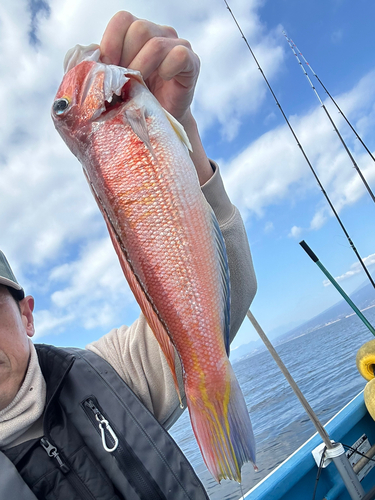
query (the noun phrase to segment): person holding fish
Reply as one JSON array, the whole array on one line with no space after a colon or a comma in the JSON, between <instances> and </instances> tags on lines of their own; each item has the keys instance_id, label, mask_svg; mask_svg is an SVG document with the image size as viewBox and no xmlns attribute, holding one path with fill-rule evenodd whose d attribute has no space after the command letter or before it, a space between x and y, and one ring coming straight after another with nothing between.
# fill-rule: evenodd
<instances>
[{"instance_id":1,"label":"person holding fish","mask_svg":"<svg viewBox=\"0 0 375 500\"><path fill-rule=\"evenodd\" d=\"M45 499L201 500L209 497L186 459L166 431L188 406L193 428L206 465L219 482L223 477L240 481L242 463L255 460L255 445L247 408L228 359L229 347L256 292L256 282L242 217L226 195L217 165L207 159L190 107L201 63L188 42L178 37L175 29L138 19L128 12L119 12L109 21L100 46L76 47L65 58L65 74L51 110L56 128L80 162L105 221L125 276L143 312L132 326L116 328L84 349L60 348L30 342L34 332L33 312L34 300L19 285L4 254L0 252L0 498Z\"/></svg>"}]
</instances>

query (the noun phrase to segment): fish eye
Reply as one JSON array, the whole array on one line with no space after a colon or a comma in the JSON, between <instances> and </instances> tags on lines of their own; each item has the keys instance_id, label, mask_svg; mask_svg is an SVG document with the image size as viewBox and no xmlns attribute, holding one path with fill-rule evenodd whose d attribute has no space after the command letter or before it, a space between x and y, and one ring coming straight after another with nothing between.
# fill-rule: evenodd
<instances>
[{"instance_id":1,"label":"fish eye","mask_svg":"<svg viewBox=\"0 0 375 500\"><path fill-rule=\"evenodd\" d=\"M55 101L53 105L53 110L55 114L59 115L63 113L68 108L69 104L69 100L65 98L60 98Z\"/></svg>"}]
</instances>

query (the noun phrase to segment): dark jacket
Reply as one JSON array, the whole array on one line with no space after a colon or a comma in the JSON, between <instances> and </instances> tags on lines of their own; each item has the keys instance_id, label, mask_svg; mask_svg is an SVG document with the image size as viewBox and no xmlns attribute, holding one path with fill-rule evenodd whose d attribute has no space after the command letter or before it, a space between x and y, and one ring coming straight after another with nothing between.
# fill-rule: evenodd
<instances>
[{"instance_id":1,"label":"dark jacket","mask_svg":"<svg viewBox=\"0 0 375 500\"><path fill-rule=\"evenodd\" d=\"M3 452L11 460L26 483L39 500L87 500L163 500L207 500L208 496L189 463L165 429L161 426L109 364L90 350L60 348L41 344L36 346L40 364L47 386L47 401L44 419L44 437L28 441Z\"/></svg>"}]
</instances>

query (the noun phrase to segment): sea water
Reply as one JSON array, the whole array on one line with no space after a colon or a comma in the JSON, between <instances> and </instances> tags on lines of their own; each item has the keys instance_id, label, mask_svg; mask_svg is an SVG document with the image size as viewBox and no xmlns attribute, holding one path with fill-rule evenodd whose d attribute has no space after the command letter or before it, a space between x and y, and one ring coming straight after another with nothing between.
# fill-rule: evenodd
<instances>
[{"instance_id":1,"label":"sea water","mask_svg":"<svg viewBox=\"0 0 375 500\"><path fill-rule=\"evenodd\" d=\"M357 351L362 344L374 338L356 314L276 346L276 350L323 424L331 418L364 388L366 382L357 372L355 360ZM270 472L315 433L315 429L268 351L262 351L233 364L234 370L241 386L251 418L257 446L257 464L259 471L255 473L251 464L245 464L242 469L242 489L245 493ZM171 430L172 435L192 464L204 485L211 500L238 500L242 496L240 487L236 482L227 480L217 483L206 469L193 433L187 410ZM367 309L364 313L371 324L375 326L375 307Z\"/></svg>"}]
</instances>

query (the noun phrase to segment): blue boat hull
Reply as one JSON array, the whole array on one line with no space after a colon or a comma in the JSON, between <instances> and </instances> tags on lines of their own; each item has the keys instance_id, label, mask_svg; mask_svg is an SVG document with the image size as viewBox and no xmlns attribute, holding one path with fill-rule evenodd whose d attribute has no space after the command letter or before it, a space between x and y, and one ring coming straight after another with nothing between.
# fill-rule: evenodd
<instances>
[{"instance_id":1,"label":"blue boat hull","mask_svg":"<svg viewBox=\"0 0 375 500\"><path fill-rule=\"evenodd\" d=\"M320 436L315 434L284 462L246 494L242 497L247 500L311 500L318 469L311 452L323 442ZM326 429L331 439L336 442L351 446L365 433L371 445L375 445L375 422L368 413L363 400L363 392L361 392L326 424ZM351 500L347 492L334 464L330 463L327 467L323 469L320 477L316 494L316 500L332 500L336 499L343 500ZM363 479L361 483L367 493L375 484L375 467Z\"/></svg>"}]
</instances>

